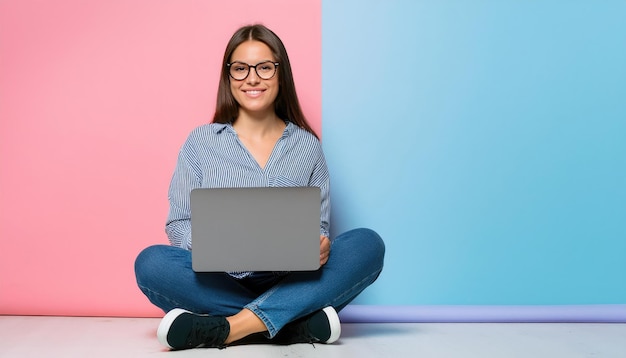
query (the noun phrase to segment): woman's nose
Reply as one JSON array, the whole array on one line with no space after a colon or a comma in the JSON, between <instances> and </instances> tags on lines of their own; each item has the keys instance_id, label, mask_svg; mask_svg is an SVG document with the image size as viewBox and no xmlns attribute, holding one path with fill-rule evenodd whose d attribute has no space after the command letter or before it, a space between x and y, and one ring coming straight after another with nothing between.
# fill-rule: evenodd
<instances>
[{"instance_id":1,"label":"woman's nose","mask_svg":"<svg viewBox=\"0 0 626 358\"><path fill-rule=\"evenodd\" d=\"M248 76L246 79L247 83L252 84L259 83L260 81L260 79L257 73L256 72L256 68L252 67L250 67Z\"/></svg>"}]
</instances>

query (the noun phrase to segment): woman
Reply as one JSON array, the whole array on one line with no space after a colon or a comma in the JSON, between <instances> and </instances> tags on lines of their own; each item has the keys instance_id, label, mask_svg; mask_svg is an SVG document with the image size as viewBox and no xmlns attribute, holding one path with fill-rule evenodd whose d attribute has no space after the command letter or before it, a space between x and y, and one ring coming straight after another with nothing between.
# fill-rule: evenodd
<instances>
[{"instance_id":1,"label":"woman","mask_svg":"<svg viewBox=\"0 0 626 358\"><path fill-rule=\"evenodd\" d=\"M380 237L370 229L355 229L329 240L329 177L320 142L303 115L297 97L288 57L282 41L269 29L261 25L241 27L231 38L224 54L215 115L212 123L195 128L182 146L169 191L170 209L165 230L172 245L158 245L147 248L136 258L135 269L138 285L151 302L166 312L156 333L160 342L171 349L182 349L198 347L225 347L259 332L269 342L284 344L311 342L332 343L338 339L341 329L337 313L377 278L383 267L384 245ZM262 272L194 273L191 268L190 191L198 187L252 187L257 186L315 186L321 188L320 253L320 269L316 271L283 273Z\"/></svg>"}]
</instances>

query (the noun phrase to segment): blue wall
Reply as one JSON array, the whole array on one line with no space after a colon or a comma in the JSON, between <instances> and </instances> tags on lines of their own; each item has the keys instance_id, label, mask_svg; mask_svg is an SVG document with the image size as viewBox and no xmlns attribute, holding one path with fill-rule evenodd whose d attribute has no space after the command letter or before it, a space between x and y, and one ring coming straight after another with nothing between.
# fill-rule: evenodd
<instances>
[{"instance_id":1,"label":"blue wall","mask_svg":"<svg viewBox=\"0 0 626 358\"><path fill-rule=\"evenodd\" d=\"M323 142L332 177L333 233L359 226L375 228L387 242L386 268L380 279L354 303L396 305L464 304L495 305L626 304L626 1L423 1L323 0Z\"/></svg>"}]
</instances>

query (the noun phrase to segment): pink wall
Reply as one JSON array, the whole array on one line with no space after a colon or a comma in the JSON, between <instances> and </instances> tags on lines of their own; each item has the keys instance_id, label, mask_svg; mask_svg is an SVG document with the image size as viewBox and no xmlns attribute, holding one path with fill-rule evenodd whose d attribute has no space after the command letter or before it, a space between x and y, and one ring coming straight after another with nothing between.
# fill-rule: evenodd
<instances>
[{"instance_id":1,"label":"pink wall","mask_svg":"<svg viewBox=\"0 0 626 358\"><path fill-rule=\"evenodd\" d=\"M214 105L219 68L226 41L238 26L253 22L263 22L280 35L289 51L302 104L315 129L321 134L321 0L296 1L268 0L263 8L258 1L243 0L245 6L235 9L228 2L179 0L126 0L104 1L61 0L52 2L29 0L0 0L0 228L0 314L56 315L152 316L160 314L136 288L133 270L134 258L141 249L151 244L167 242L163 229L167 208L167 189L179 147L192 128L210 120Z\"/></svg>"}]
</instances>

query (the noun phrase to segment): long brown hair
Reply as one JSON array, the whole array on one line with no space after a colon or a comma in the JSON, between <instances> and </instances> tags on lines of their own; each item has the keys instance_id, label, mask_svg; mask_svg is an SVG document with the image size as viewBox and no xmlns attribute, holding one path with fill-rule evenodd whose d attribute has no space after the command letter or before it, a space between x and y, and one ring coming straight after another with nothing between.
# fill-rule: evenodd
<instances>
[{"instance_id":1,"label":"long brown hair","mask_svg":"<svg viewBox=\"0 0 626 358\"><path fill-rule=\"evenodd\" d=\"M296 92L291 68L287 52L280 38L272 31L263 25L255 24L242 27L235 32L228 43L224 54L217 97L216 109L213 120L214 123L229 123L235 120L238 114L239 106L231 93L229 72L227 66L231 59L232 54L239 45L246 41L261 41L269 47L279 64L278 71L279 92L274 104L275 113L281 119L292 122L296 125L308 131L319 138L310 126L302 112Z\"/></svg>"}]
</instances>

